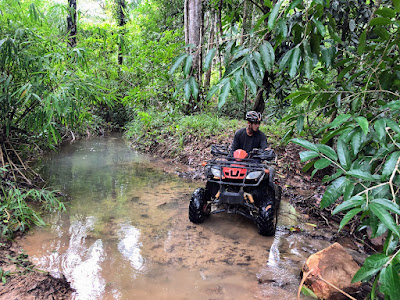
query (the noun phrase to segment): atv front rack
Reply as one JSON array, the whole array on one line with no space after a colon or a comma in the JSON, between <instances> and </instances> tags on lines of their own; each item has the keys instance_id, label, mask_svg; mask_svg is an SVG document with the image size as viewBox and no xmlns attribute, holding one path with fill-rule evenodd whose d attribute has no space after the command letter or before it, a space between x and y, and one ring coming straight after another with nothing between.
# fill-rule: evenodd
<instances>
[{"instance_id":1,"label":"atv front rack","mask_svg":"<svg viewBox=\"0 0 400 300\"><path fill-rule=\"evenodd\" d=\"M216 158L209 161L208 162L205 168L206 178L207 176L208 181L217 183L222 184L227 184L237 186L258 186L265 176L269 171L268 167L258 162L253 159L243 159L239 161L232 158ZM250 174L250 178L248 177Z\"/></svg>"}]
</instances>

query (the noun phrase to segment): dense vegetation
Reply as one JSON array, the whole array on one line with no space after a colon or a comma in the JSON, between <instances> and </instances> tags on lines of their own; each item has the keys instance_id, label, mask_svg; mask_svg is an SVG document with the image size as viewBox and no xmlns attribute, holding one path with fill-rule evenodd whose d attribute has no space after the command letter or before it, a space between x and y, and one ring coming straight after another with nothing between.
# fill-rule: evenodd
<instances>
[{"instance_id":1,"label":"dense vegetation","mask_svg":"<svg viewBox=\"0 0 400 300\"><path fill-rule=\"evenodd\" d=\"M101 1L101 14L91 15L80 9L80 2L36 0L26 1L0 0L0 156L1 194L0 213L2 235L12 236L15 230L23 230L32 223L43 224L40 216L25 203L40 201L52 208L63 208L52 193L36 189L38 176L25 163L29 157L47 149L56 147L63 139L110 129L125 129L127 136L160 143L171 137L175 156L190 140L189 135L216 135L225 130L234 130L246 110L251 109L264 112L269 118L268 130L282 135L282 142L292 141L307 149L300 157L306 163L304 171L315 171L329 167L335 171L323 181L329 183L321 203L321 208L334 207L334 213L346 212L339 227L344 228L350 221L359 224L357 230L372 229L372 237L386 235L383 252L369 257L353 280L373 280L372 299L379 290L389 299L395 299L399 293L400 250L400 202L398 193L400 186L400 128L399 124L400 98L399 30L400 0L357 0L269 1L234 0L216 1L183 0Z\"/></svg>"}]
</instances>

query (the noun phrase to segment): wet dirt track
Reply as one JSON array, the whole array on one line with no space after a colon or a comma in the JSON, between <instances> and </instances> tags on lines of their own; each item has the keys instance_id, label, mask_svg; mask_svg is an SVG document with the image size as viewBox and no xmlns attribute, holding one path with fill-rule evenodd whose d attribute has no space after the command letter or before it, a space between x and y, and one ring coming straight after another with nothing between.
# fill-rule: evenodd
<instances>
[{"instance_id":1,"label":"wet dirt track","mask_svg":"<svg viewBox=\"0 0 400 300\"><path fill-rule=\"evenodd\" d=\"M191 224L188 219L188 202L194 189L204 184L200 181L192 182L161 172L159 166L133 151L119 139L109 138L83 141L70 145L43 161L40 171L52 185L70 196L66 213L55 213L48 216L49 227L32 230L20 243L39 268L54 273L63 273L75 289L73 299L282 299L296 299L301 266L309 255L329 245L326 241L308 239L301 235L292 234L285 228L299 225L294 210L284 200L280 214L280 224L276 236L269 238L258 235L256 225L242 216L221 214L213 215L201 225Z\"/></svg>"}]
</instances>

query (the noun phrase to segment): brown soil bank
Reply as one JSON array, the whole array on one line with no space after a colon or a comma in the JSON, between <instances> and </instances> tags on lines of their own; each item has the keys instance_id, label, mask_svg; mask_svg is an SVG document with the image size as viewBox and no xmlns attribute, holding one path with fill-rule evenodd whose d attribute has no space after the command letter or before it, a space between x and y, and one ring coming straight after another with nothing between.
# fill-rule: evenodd
<instances>
[{"instance_id":1,"label":"brown soil bank","mask_svg":"<svg viewBox=\"0 0 400 300\"><path fill-rule=\"evenodd\" d=\"M0 275L3 282L6 281L6 283L1 283L0 290L0 299L9 300L20 299L18 300L49 299L70 299L73 291L63 275L60 275L60 278L55 278L48 273L35 269L31 262L28 259L27 255L23 253L16 243L0 238Z\"/></svg>"}]
</instances>

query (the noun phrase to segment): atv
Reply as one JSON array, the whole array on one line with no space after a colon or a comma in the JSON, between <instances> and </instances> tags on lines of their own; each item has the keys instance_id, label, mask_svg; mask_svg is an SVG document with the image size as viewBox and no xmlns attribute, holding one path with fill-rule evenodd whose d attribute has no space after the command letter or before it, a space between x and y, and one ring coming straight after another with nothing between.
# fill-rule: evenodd
<instances>
[{"instance_id":1,"label":"atv","mask_svg":"<svg viewBox=\"0 0 400 300\"><path fill-rule=\"evenodd\" d=\"M273 150L266 150L254 149L249 153L240 149L234 151L232 157L229 147L225 145L212 145L211 150L213 158L207 162L204 169L207 180L206 187L196 189L191 198L189 205L189 220L194 223L198 224L204 222L210 215L224 212L229 213L240 214L254 221L257 225L259 234L266 236L273 236L275 232L281 196L281 188L276 184L274 179L275 173L274 163L275 157Z\"/></svg>"}]
</instances>

